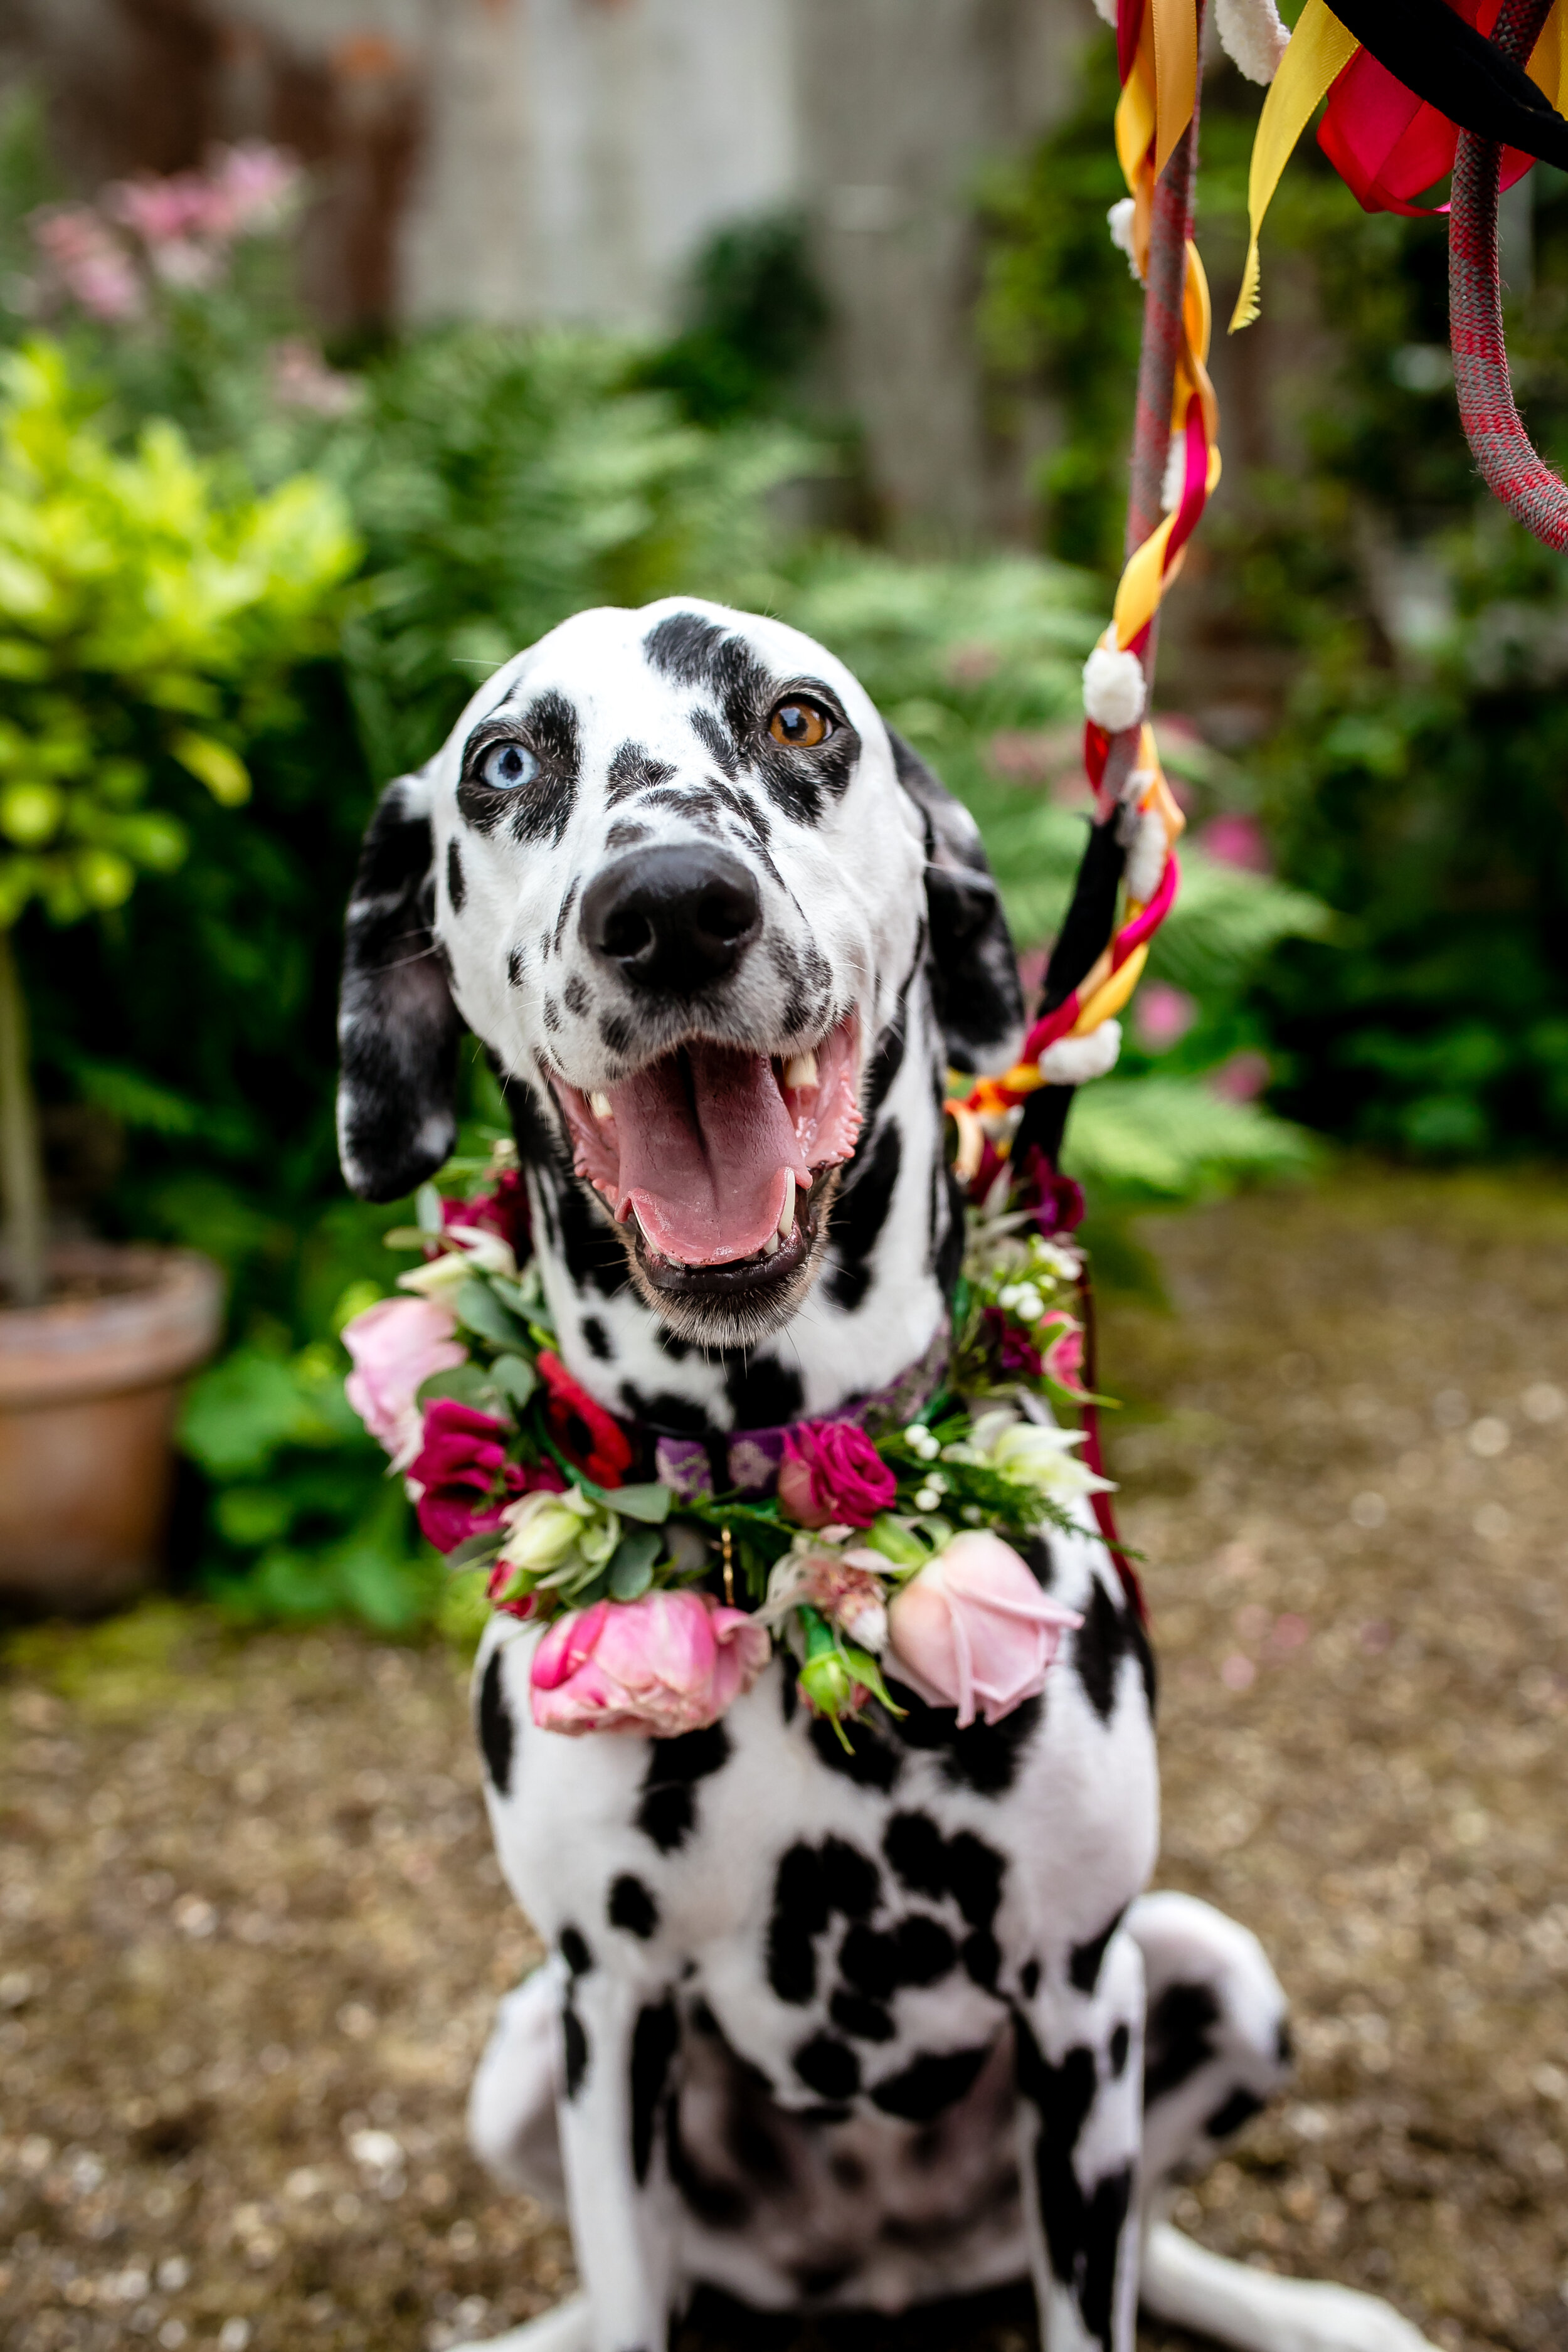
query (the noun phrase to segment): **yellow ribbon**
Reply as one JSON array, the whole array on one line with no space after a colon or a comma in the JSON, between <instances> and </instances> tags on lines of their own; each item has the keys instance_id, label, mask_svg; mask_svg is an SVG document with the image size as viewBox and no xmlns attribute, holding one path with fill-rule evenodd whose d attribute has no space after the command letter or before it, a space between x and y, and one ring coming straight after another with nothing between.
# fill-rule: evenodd
<instances>
[{"instance_id":1,"label":"yellow ribbon","mask_svg":"<svg viewBox=\"0 0 1568 2352\"><path fill-rule=\"evenodd\" d=\"M1568 42L1563 41L1563 0L1556 1L1541 32L1528 64L1527 72L1559 113L1568 113Z\"/></svg>"},{"instance_id":2,"label":"yellow ribbon","mask_svg":"<svg viewBox=\"0 0 1568 2352\"><path fill-rule=\"evenodd\" d=\"M1145 0L1145 14L1152 13L1156 92L1156 117L1154 173L1157 180L1191 121L1195 102L1197 62L1196 12L1193 0Z\"/></svg>"},{"instance_id":3,"label":"yellow ribbon","mask_svg":"<svg viewBox=\"0 0 1568 2352\"><path fill-rule=\"evenodd\" d=\"M1260 272L1258 243L1263 220L1289 158L1316 108L1361 46L1321 0L1308 0L1264 101L1251 155L1248 187L1249 244L1241 288L1230 322L1230 333L1251 323L1258 316Z\"/></svg>"}]
</instances>

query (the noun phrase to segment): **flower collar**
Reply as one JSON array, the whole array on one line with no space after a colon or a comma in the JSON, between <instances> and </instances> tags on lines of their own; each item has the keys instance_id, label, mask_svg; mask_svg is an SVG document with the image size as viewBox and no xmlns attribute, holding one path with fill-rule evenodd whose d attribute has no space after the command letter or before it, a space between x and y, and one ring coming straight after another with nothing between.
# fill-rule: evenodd
<instances>
[{"instance_id":1,"label":"flower collar","mask_svg":"<svg viewBox=\"0 0 1568 2352\"><path fill-rule=\"evenodd\" d=\"M418 1228L387 1236L424 1261L398 1278L398 1290L347 1324L350 1402L405 1475L423 1531L457 1569L482 1570L491 1608L545 1628L531 1667L534 1719L562 1732L633 1728L666 1737L711 1722L762 1673L776 1642L794 1657L801 1695L839 1733L873 1698L900 1712L887 1677L928 1703L993 1722L1039 1689L1071 1613L1046 1597L1026 1557L1043 1521L1071 1527L1080 1499L1106 1507L1085 1371L1085 1262L1072 1236L1076 1190L1047 1170L989 1168L972 1190L967 1247L951 1315L918 1365L838 1415L701 1440L623 1425L583 1389L562 1364L529 1243L526 1195L511 1145L500 1141L460 1196L421 1191ZM1079 1410L1085 1427L1061 1427L1049 1408Z\"/></svg>"}]
</instances>

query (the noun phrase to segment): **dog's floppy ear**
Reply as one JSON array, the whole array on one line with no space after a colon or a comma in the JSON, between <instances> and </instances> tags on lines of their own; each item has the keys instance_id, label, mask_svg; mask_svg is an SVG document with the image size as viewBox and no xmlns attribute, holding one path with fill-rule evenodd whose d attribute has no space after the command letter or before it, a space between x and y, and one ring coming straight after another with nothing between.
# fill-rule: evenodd
<instances>
[{"instance_id":1,"label":"dog's floppy ear","mask_svg":"<svg viewBox=\"0 0 1568 2352\"><path fill-rule=\"evenodd\" d=\"M1022 1036L1024 1008L1014 945L977 827L970 814L902 738L888 729L899 782L921 812L926 836L926 890L936 1004L952 1066L963 1070L1005 1066L1015 1055Z\"/></svg>"},{"instance_id":2,"label":"dog's floppy ear","mask_svg":"<svg viewBox=\"0 0 1568 2352\"><path fill-rule=\"evenodd\" d=\"M421 773L396 779L383 794L363 840L346 921L338 1029L340 1054L337 1123L341 1166L350 1188L374 1202L397 1199L435 1172L450 1154L457 1135L454 1097L457 1047L464 1027L450 993L444 953L434 937L433 851L426 777Z\"/></svg>"}]
</instances>

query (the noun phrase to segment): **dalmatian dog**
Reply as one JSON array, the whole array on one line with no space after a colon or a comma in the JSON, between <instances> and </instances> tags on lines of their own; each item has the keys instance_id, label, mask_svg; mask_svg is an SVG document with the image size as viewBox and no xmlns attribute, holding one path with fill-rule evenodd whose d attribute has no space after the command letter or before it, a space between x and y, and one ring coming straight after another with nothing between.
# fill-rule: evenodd
<instances>
[{"instance_id":1,"label":"dalmatian dog","mask_svg":"<svg viewBox=\"0 0 1568 2352\"><path fill-rule=\"evenodd\" d=\"M670 1738L537 1730L528 1697L535 1628L496 1619L479 1651L474 1688L494 1836L509 1882L550 1957L504 2003L470 2100L473 2144L497 2176L569 2214L582 2293L501 2341L517 2352L658 2352L699 2289L771 2313L901 2309L1032 2279L1047 2352L1131 2352L1137 2305L1252 2352L1420 2352L1417 2332L1373 2298L1222 2263L1161 2220L1162 2198L1278 2089L1289 2062L1284 1997L1255 1938L1194 1899L1145 1890L1159 1843L1153 1668L1140 1622L1089 1517L1033 1548L1041 1584L1079 1615L1039 1696L969 1727L894 1685L901 1715L873 1706L845 1747L804 1705L781 1658L710 1728ZM780 623L684 600L575 616L492 676L427 767L390 785L368 831L348 920L342 1016L341 1150L349 1184L368 1199L396 1198L439 1168L453 1146L455 1063L465 1025L483 1043L505 1087L527 1176L541 1276L568 1370L640 1433L702 1440L720 1469L743 1432L850 1410L940 1360L963 1239L963 1203L943 1162L944 1070L1005 1066L1022 1034L1016 963L974 825L829 652Z\"/></svg>"}]
</instances>

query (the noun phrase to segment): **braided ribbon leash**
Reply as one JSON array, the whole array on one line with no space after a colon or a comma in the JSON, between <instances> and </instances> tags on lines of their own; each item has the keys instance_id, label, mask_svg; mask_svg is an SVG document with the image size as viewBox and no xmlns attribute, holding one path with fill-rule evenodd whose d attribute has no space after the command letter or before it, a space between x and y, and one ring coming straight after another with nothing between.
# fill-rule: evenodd
<instances>
[{"instance_id":1,"label":"braided ribbon leash","mask_svg":"<svg viewBox=\"0 0 1568 2352\"><path fill-rule=\"evenodd\" d=\"M1498 207L1501 148L1461 130L1451 184L1449 238L1450 339L1459 413L1468 440L1487 485L1524 527L1553 551L1568 548L1568 486L1541 458L1525 431L1513 398L1504 342L1498 263ZM1521 65L1529 58L1552 8L1552 0L1504 0L1491 39L1510 61Z\"/></svg>"},{"instance_id":2,"label":"braided ribbon leash","mask_svg":"<svg viewBox=\"0 0 1568 2352\"><path fill-rule=\"evenodd\" d=\"M1146 289L1124 564L1110 625L1086 670L1085 769L1096 795L1095 815L1071 904L1052 952L1042 1007L1013 1068L947 1105L959 1128L958 1172L971 1181L987 1161L986 1142L1005 1158L1010 1113L1047 1085L1060 1091L1055 1131L1029 1135L1054 1157L1072 1087L1110 1066L1119 1033L1098 1036L1129 1002L1147 959L1151 938L1173 904L1181 876L1174 845L1185 822L1164 777L1146 710L1157 646L1159 607L1219 476L1218 408L1205 368L1212 323L1208 287L1191 232L1197 135L1202 0L1119 0L1118 41L1123 87L1115 121L1117 149L1131 195L1130 253ZM1116 904L1124 879L1127 890L1119 922Z\"/></svg>"}]
</instances>

